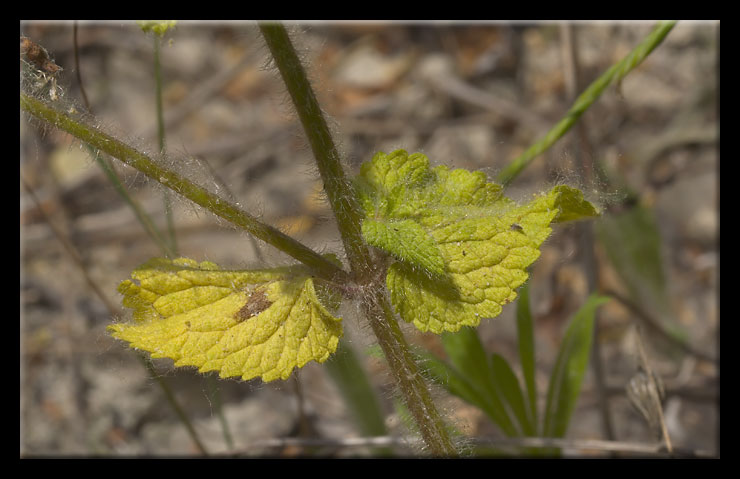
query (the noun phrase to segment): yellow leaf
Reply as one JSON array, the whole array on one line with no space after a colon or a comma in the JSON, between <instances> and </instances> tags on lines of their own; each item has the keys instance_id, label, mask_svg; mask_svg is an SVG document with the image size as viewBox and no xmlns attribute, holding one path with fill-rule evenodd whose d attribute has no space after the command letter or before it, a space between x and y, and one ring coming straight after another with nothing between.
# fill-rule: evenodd
<instances>
[{"instance_id":1,"label":"yellow leaf","mask_svg":"<svg viewBox=\"0 0 740 479\"><path fill-rule=\"evenodd\" d=\"M311 360L323 362L335 351L342 333L341 319L336 317L321 303L332 304L331 299L323 289L318 291L308 270L303 265L260 270L221 270L217 265L207 262L198 263L184 258L173 260L154 258L132 272L132 280L123 281L119 287L125 306L133 309L133 322L108 326L114 337L129 342L132 347L150 352L153 358L172 358L177 366L195 366L202 372L219 371L221 377L241 376L244 380L260 377L264 382L288 378L294 369L302 367Z\"/></svg>"}]
</instances>

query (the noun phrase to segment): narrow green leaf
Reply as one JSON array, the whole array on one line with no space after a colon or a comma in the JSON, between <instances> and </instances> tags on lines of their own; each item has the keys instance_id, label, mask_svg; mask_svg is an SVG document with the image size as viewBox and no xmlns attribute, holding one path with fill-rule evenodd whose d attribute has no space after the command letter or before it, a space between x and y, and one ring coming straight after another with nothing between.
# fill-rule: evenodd
<instances>
[{"instance_id":1,"label":"narrow green leaf","mask_svg":"<svg viewBox=\"0 0 740 479\"><path fill-rule=\"evenodd\" d=\"M500 172L497 178L498 182L507 185L526 168L532 160L547 150L571 128L588 108L597 100L610 84L621 82L624 77L644 60L663 40L674 26L677 21L660 21L652 32L625 57L620 61L612 66L588 86L575 101L571 108L559 122L542 138L515 159Z\"/></svg>"},{"instance_id":2,"label":"narrow green leaf","mask_svg":"<svg viewBox=\"0 0 740 479\"><path fill-rule=\"evenodd\" d=\"M520 425L525 436L533 436L537 434L534 425L530 420L527 411L527 406L518 379L508 363L503 357L498 354L494 353L491 360L493 377L497 388L501 393Z\"/></svg>"},{"instance_id":3,"label":"narrow green leaf","mask_svg":"<svg viewBox=\"0 0 740 479\"><path fill-rule=\"evenodd\" d=\"M517 305L517 324L519 356L527 392L529 411L529 416L531 424L538 426L537 399L537 391L535 378L536 370L534 336L534 328L533 321L530 309L529 294L529 285L525 284L519 291L520 296Z\"/></svg>"},{"instance_id":4,"label":"narrow green leaf","mask_svg":"<svg viewBox=\"0 0 740 479\"><path fill-rule=\"evenodd\" d=\"M423 351L415 351L419 364L424 374L438 384L442 386L452 394L457 396L471 404L476 406L485 411L488 407L482 393L473 386L465 376L454 367L433 355Z\"/></svg>"},{"instance_id":5,"label":"narrow green leaf","mask_svg":"<svg viewBox=\"0 0 740 479\"><path fill-rule=\"evenodd\" d=\"M374 390L371 385L367 375L354 350L344 341L340 341L336 351L325 364L328 372L344 399L344 402L348 407L361 433L366 436L382 436L387 433L381 409ZM384 448L377 451L384 455L391 452Z\"/></svg>"},{"instance_id":6,"label":"narrow green leaf","mask_svg":"<svg viewBox=\"0 0 740 479\"><path fill-rule=\"evenodd\" d=\"M516 430L508 417L501 401L491 400L482 384L472 382L471 378L453 366L426 352L417 352L416 355L419 360L420 367L425 375L433 381L446 389L452 394L477 407L487 415L491 421L509 436L516 436Z\"/></svg>"},{"instance_id":7,"label":"narrow green leaf","mask_svg":"<svg viewBox=\"0 0 740 479\"><path fill-rule=\"evenodd\" d=\"M470 327L464 327L456 333L444 333L441 337L444 348L452 364L476 382L482 384L486 382L489 378L489 365L486 353L475 329Z\"/></svg>"},{"instance_id":8,"label":"narrow green leaf","mask_svg":"<svg viewBox=\"0 0 740 479\"><path fill-rule=\"evenodd\" d=\"M628 289L631 297L639 304L663 320L666 327L677 340L686 343L686 335L675 322L669 322L671 317L666 281L661 252L661 239L656 220L652 211L648 208L641 205L637 205L622 212L606 215L595 224L598 239L603 245L612 264Z\"/></svg>"},{"instance_id":9,"label":"narrow green leaf","mask_svg":"<svg viewBox=\"0 0 740 479\"><path fill-rule=\"evenodd\" d=\"M550 380L547 397L543 433L545 437L564 437L579 395L582 380L589 361L593 337L593 330L596 308L610 299L592 294L571 320L563 339Z\"/></svg>"},{"instance_id":10,"label":"narrow green leaf","mask_svg":"<svg viewBox=\"0 0 740 479\"><path fill-rule=\"evenodd\" d=\"M442 341L446 352L451 362L481 394L492 409L491 419L509 436L520 435L512 419L513 414L505 404L505 399L501 391L497 388L488 358L476 330L469 327L465 327L456 333L446 333L442 335Z\"/></svg>"}]
</instances>

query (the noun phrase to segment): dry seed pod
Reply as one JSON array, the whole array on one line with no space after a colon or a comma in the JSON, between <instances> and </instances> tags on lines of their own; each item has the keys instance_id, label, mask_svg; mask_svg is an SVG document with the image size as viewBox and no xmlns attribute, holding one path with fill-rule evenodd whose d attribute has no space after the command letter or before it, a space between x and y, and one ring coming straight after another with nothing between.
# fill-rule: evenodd
<instances>
[{"instance_id":1,"label":"dry seed pod","mask_svg":"<svg viewBox=\"0 0 740 479\"><path fill-rule=\"evenodd\" d=\"M24 56L26 61L34 66L38 70L49 76L56 76L62 69L51 60L48 53L43 47L24 36L20 36L20 53Z\"/></svg>"}]
</instances>

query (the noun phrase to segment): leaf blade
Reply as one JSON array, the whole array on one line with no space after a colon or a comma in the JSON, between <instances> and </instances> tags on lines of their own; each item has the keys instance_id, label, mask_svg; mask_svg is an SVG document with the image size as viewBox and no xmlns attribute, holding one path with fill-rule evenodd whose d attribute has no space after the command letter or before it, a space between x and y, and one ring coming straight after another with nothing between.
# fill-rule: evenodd
<instances>
[{"instance_id":1,"label":"leaf blade","mask_svg":"<svg viewBox=\"0 0 740 479\"><path fill-rule=\"evenodd\" d=\"M337 350L326 363L327 370L345 399L346 404L350 410L362 434L368 436L381 436L387 434L382 412L376 394L371 385L369 379L354 350L344 341L340 341Z\"/></svg>"},{"instance_id":2,"label":"leaf blade","mask_svg":"<svg viewBox=\"0 0 740 479\"><path fill-rule=\"evenodd\" d=\"M581 384L589 359L593 337L593 330L596 309L611 298L592 294L572 318L566 330L549 383L545 412L543 433L544 437L563 437L567 431L568 424L578 398Z\"/></svg>"},{"instance_id":3,"label":"leaf blade","mask_svg":"<svg viewBox=\"0 0 740 479\"><path fill-rule=\"evenodd\" d=\"M557 186L547 193L535 196L529 203L518 205L502 195L502 186L487 182L484 173L444 167L429 168L429 160L422 154L409 155L402 149L387 155L381 152L363 165L355 183L365 214L363 233L367 242L400 259L389 267L386 279L392 303L403 320L412 323L420 330L437 333L458 331L463 326L477 326L481 318L498 316L504 305L516 299L516 290L528 277L527 269L540 255L539 247L551 233L550 224L554 221L567 221L598 215L596 208L584 199L580 191L563 185Z\"/></svg>"},{"instance_id":4,"label":"leaf blade","mask_svg":"<svg viewBox=\"0 0 740 479\"><path fill-rule=\"evenodd\" d=\"M529 286L525 285L520 289L516 312L517 322L518 349L524 380L526 386L530 420L532 425L538 426L537 391L535 378L536 370L533 320L530 309L529 294Z\"/></svg>"},{"instance_id":5,"label":"leaf blade","mask_svg":"<svg viewBox=\"0 0 740 479\"><path fill-rule=\"evenodd\" d=\"M498 386L487 355L476 330L472 328L463 328L455 333L446 333L442 335L442 342L449 358L455 368L480 395L488 407L486 411L492 421L500 427L504 433L510 436L520 435L520 431L516 427L511 409L506 407L506 398Z\"/></svg>"},{"instance_id":6,"label":"leaf blade","mask_svg":"<svg viewBox=\"0 0 740 479\"><path fill-rule=\"evenodd\" d=\"M420 366L425 374L437 383L441 385L452 394L479 408L508 436L516 436L516 429L505 411L501 403L491 399L480 383L474 383L475 379L470 378L456 367L445 362L426 352L418 352L417 355L420 359Z\"/></svg>"},{"instance_id":7,"label":"leaf blade","mask_svg":"<svg viewBox=\"0 0 740 479\"><path fill-rule=\"evenodd\" d=\"M221 377L241 376L243 380L259 377L265 382L288 378L294 369L302 367L310 361L323 362L335 351L342 333L341 318L335 318L321 301L307 268L299 266L250 271L227 271L210 262L199 263L186 259L167 260L159 258L147 262L132 273L132 279L121 283L118 290L124 294L124 305L134 310L133 323L117 323L107 327L114 337L129 342L131 347L149 351L154 358L166 357L175 360L175 366L195 366L202 372L217 370Z\"/></svg>"},{"instance_id":8,"label":"leaf blade","mask_svg":"<svg viewBox=\"0 0 740 479\"><path fill-rule=\"evenodd\" d=\"M519 381L517 377L509 364L501 355L494 353L491 359L491 368L496 387L500 392L518 422L523 435L528 436L534 436L536 433L533 423L530 421L527 410L527 405L524 398Z\"/></svg>"}]
</instances>

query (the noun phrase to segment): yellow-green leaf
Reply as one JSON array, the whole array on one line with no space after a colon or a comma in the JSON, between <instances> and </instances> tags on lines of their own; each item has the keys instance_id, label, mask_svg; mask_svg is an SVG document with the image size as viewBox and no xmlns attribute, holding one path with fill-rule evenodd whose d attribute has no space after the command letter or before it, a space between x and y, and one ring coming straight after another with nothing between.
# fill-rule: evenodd
<instances>
[{"instance_id":1,"label":"yellow-green leaf","mask_svg":"<svg viewBox=\"0 0 740 479\"><path fill-rule=\"evenodd\" d=\"M380 248L392 254L401 260L420 265L425 270L435 275L443 275L445 271L444 260L432 238L428 234L419 224L411 220L401 220L387 223L370 219L365 219L362 225L362 235L369 244Z\"/></svg>"},{"instance_id":2,"label":"yellow-green leaf","mask_svg":"<svg viewBox=\"0 0 740 479\"><path fill-rule=\"evenodd\" d=\"M559 209L559 213L554 220L554 222L563 222L582 219L583 218L600 216L600 214L594 205L584 199L582 192L574 188L564 185L560 185L553 188L552 192L558 194L555 205Z\"/></svg>"},{"instance_id":3,"label":"yellow-green leaf","mask_svg":"<svg viewBox=\"0 0 740 479\"><path fill-rule=\"evenodd\" d=\"M483 173L441 166L430 168L428 159L421 153L409 155L402 149L389 154L379 153L363 165L355 183L359 199L364 209L363 235L368 243L386 251L399 260L390 266L386 280L393 304L401 318L422 330L437 333L458 331L462 326L477 326L481 318L498 316L504 305L516 299L516 289L529 278L526 269L538 258L540 245L550 236L552 222L567 221L598 215L598 211L578 190L561 184L521 205L503 196L502 186L488 181Z\"/></svg>"},{"instance_id":4,"label":"yellow-green leaf","mask_svg":"<svg viewBox=\"0 0 740 479\"><path fill-rule=\"evenodd\" d=\"M132 272L132 280L123 281L119 287L125 306L133 309L133 322L108 326L114 337L129 342L131 347L147 351L155 358L172 358L177 366L196 366L201 372L218 371L221 377L241 376L244 380L260 377L265 382L289 377L294 368L300 368L310 361L323 362L335 351L342 333L341 319L337 318L323 305L335 302L324 289L318 288L306 267L296 266L259 270L221 270L215 263L195 261L183 258L173 260L154 258Z\"/></svg>"}]
</instances>

